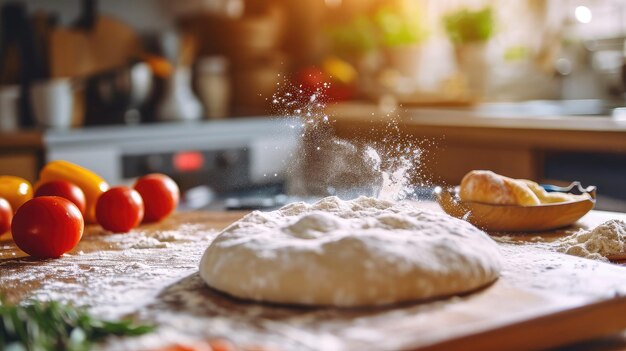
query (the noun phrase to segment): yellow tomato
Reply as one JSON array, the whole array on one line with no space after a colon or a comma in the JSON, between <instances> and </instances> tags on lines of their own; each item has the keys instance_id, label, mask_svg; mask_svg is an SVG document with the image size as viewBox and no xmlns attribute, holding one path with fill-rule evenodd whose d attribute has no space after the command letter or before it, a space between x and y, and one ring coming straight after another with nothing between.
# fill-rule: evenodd
<instances>
[{"instance_id":1,"label":"yellow tomato","mask_svg":"<svg viewBox=\"0 0 626 351\"><path fill-rule=\"evenodd\" d=\"M350 84L356 80L358 74L355 68L349 63L336 57L329 57L322 62L322 69L328 74L342 83L346 84Z\"/></svg>"},{"instance_id":2,"label":"yellow tomato","mask_svg":"<svg viewBox=\"0 0 626 351\"><path fill-rule=\"evenodd\" d=\"M86 201L85 223L96 223L95 210L96 203L100 195L109 189L109 185L97 174L87 169L67 161L61 160L57 160L46 164L40 173L40 178L38 184L46 183L51 181L64 180L74 184L80 188L84 192Z\"/></svg>"},{"instance_id":3,"label":"yellow tomato","mask_svg":"<svg viewBox=\"0 0 626 351\"><path fill-rule=\"evenodd\" d=\"M10 204L14 212L24 203L33 198L33 190L30 182L22 178L13 176L0 176L0 197L5 198Z\"/></svg>"}]
</instances>

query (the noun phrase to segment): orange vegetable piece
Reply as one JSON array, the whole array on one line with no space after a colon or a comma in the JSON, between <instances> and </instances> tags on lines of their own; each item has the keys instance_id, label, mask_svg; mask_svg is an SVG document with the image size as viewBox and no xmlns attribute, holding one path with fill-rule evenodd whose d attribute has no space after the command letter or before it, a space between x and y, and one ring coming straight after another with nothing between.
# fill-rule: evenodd
<instances>
[{"instance_id":1,"label":"orange vegetable piece","mask_svg":"<svg viewBox=\"0 0 626 351\"><path fill-rule=\"evenodd\" d=\"M14 212L24 203L33 198L33 189L30 182L22 178L13 176L0 176L0 196L8 201Z\"/></svg>"},{"instance_id":2,"label":"orange vegetable piece","mask_svg":"<svg viewBox=\"0 0 626 351\"><path fill-rule=\"evenodd\" d=\"M62 160L58 160L50 162L44 166L40 173L40 178L38 184L59 180L65 180L79 187L84 193L86 201L86 208L84 218L86 223L96 223L95 210L96 203L100 195L109 189L109 184L97 174L85 168L70 162Z\"/></svg>"}]
</instances>

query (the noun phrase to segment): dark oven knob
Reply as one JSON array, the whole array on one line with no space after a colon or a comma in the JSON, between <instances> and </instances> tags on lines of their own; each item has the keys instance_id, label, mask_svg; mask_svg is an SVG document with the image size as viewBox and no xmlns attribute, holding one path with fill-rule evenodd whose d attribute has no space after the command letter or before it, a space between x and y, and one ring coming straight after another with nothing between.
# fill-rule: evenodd
<instances>
[{"instance_id":1,"label":"dark oven knob","mask_svg":"<svg viewBox=\"0 0 626 351\"><path fill-rule=\"evenodd\" d=\"M155 173L164 172L165 165L165 161L163 157L160 155L150 155L146 156L143 163L144 173Z\"/></svg>"},{"instance_id":2,"label":"dark oven knob","mask_svg":"<svg viewBox=\"0 0 626 351\"><path fill-rule=\"evenodd\" d=\"M216 166L223 169L228 168L234 165L238 162L239 158L239 154L235 151L221 151L223 152L219 152L216 156Z\"/></svg>"}]
</instances>

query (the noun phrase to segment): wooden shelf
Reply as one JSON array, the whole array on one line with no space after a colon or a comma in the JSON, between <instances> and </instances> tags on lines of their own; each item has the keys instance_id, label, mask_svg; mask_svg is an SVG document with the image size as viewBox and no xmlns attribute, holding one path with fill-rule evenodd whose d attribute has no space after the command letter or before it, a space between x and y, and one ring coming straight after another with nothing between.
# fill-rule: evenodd
<instances>
[{"instance_id":1,"label":"wooden shelf","mask_svg":"<svg viewBox=\"0 0 626 351\"><path fill-rule=\"evenodd\" d=\"M14 150L27 148L34 149L39 149L43 148L43 132L36 130L23 130L25 131L9 132L0 132L0 152L9 152Z\"/></svg>"}]
</instances>

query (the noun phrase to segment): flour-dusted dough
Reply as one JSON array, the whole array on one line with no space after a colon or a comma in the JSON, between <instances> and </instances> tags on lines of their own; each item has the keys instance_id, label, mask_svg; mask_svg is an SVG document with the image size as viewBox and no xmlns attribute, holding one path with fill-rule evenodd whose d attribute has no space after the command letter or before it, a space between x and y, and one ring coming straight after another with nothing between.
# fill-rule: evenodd
<instances>
[{"instance_id":1,"label":"flour-dusted dough","mask_svg":"<svg viewBox=\"0 0 626 351\"><path fill-rule=\"evenodd\" d=\"M279 303L312 305L351 306L379 305L445 296L471 291L494 281L499 275L501 257L496 243L483 232L466 222L441 213L418 208L406 203L396 203L363 197L350 201L343 201L336 197L327 197L314 204L293 203L273 212L253 212L226 228L205 251L200 264L200 275L209 286L240 298Z\"/></svg>"}]
</instances>

